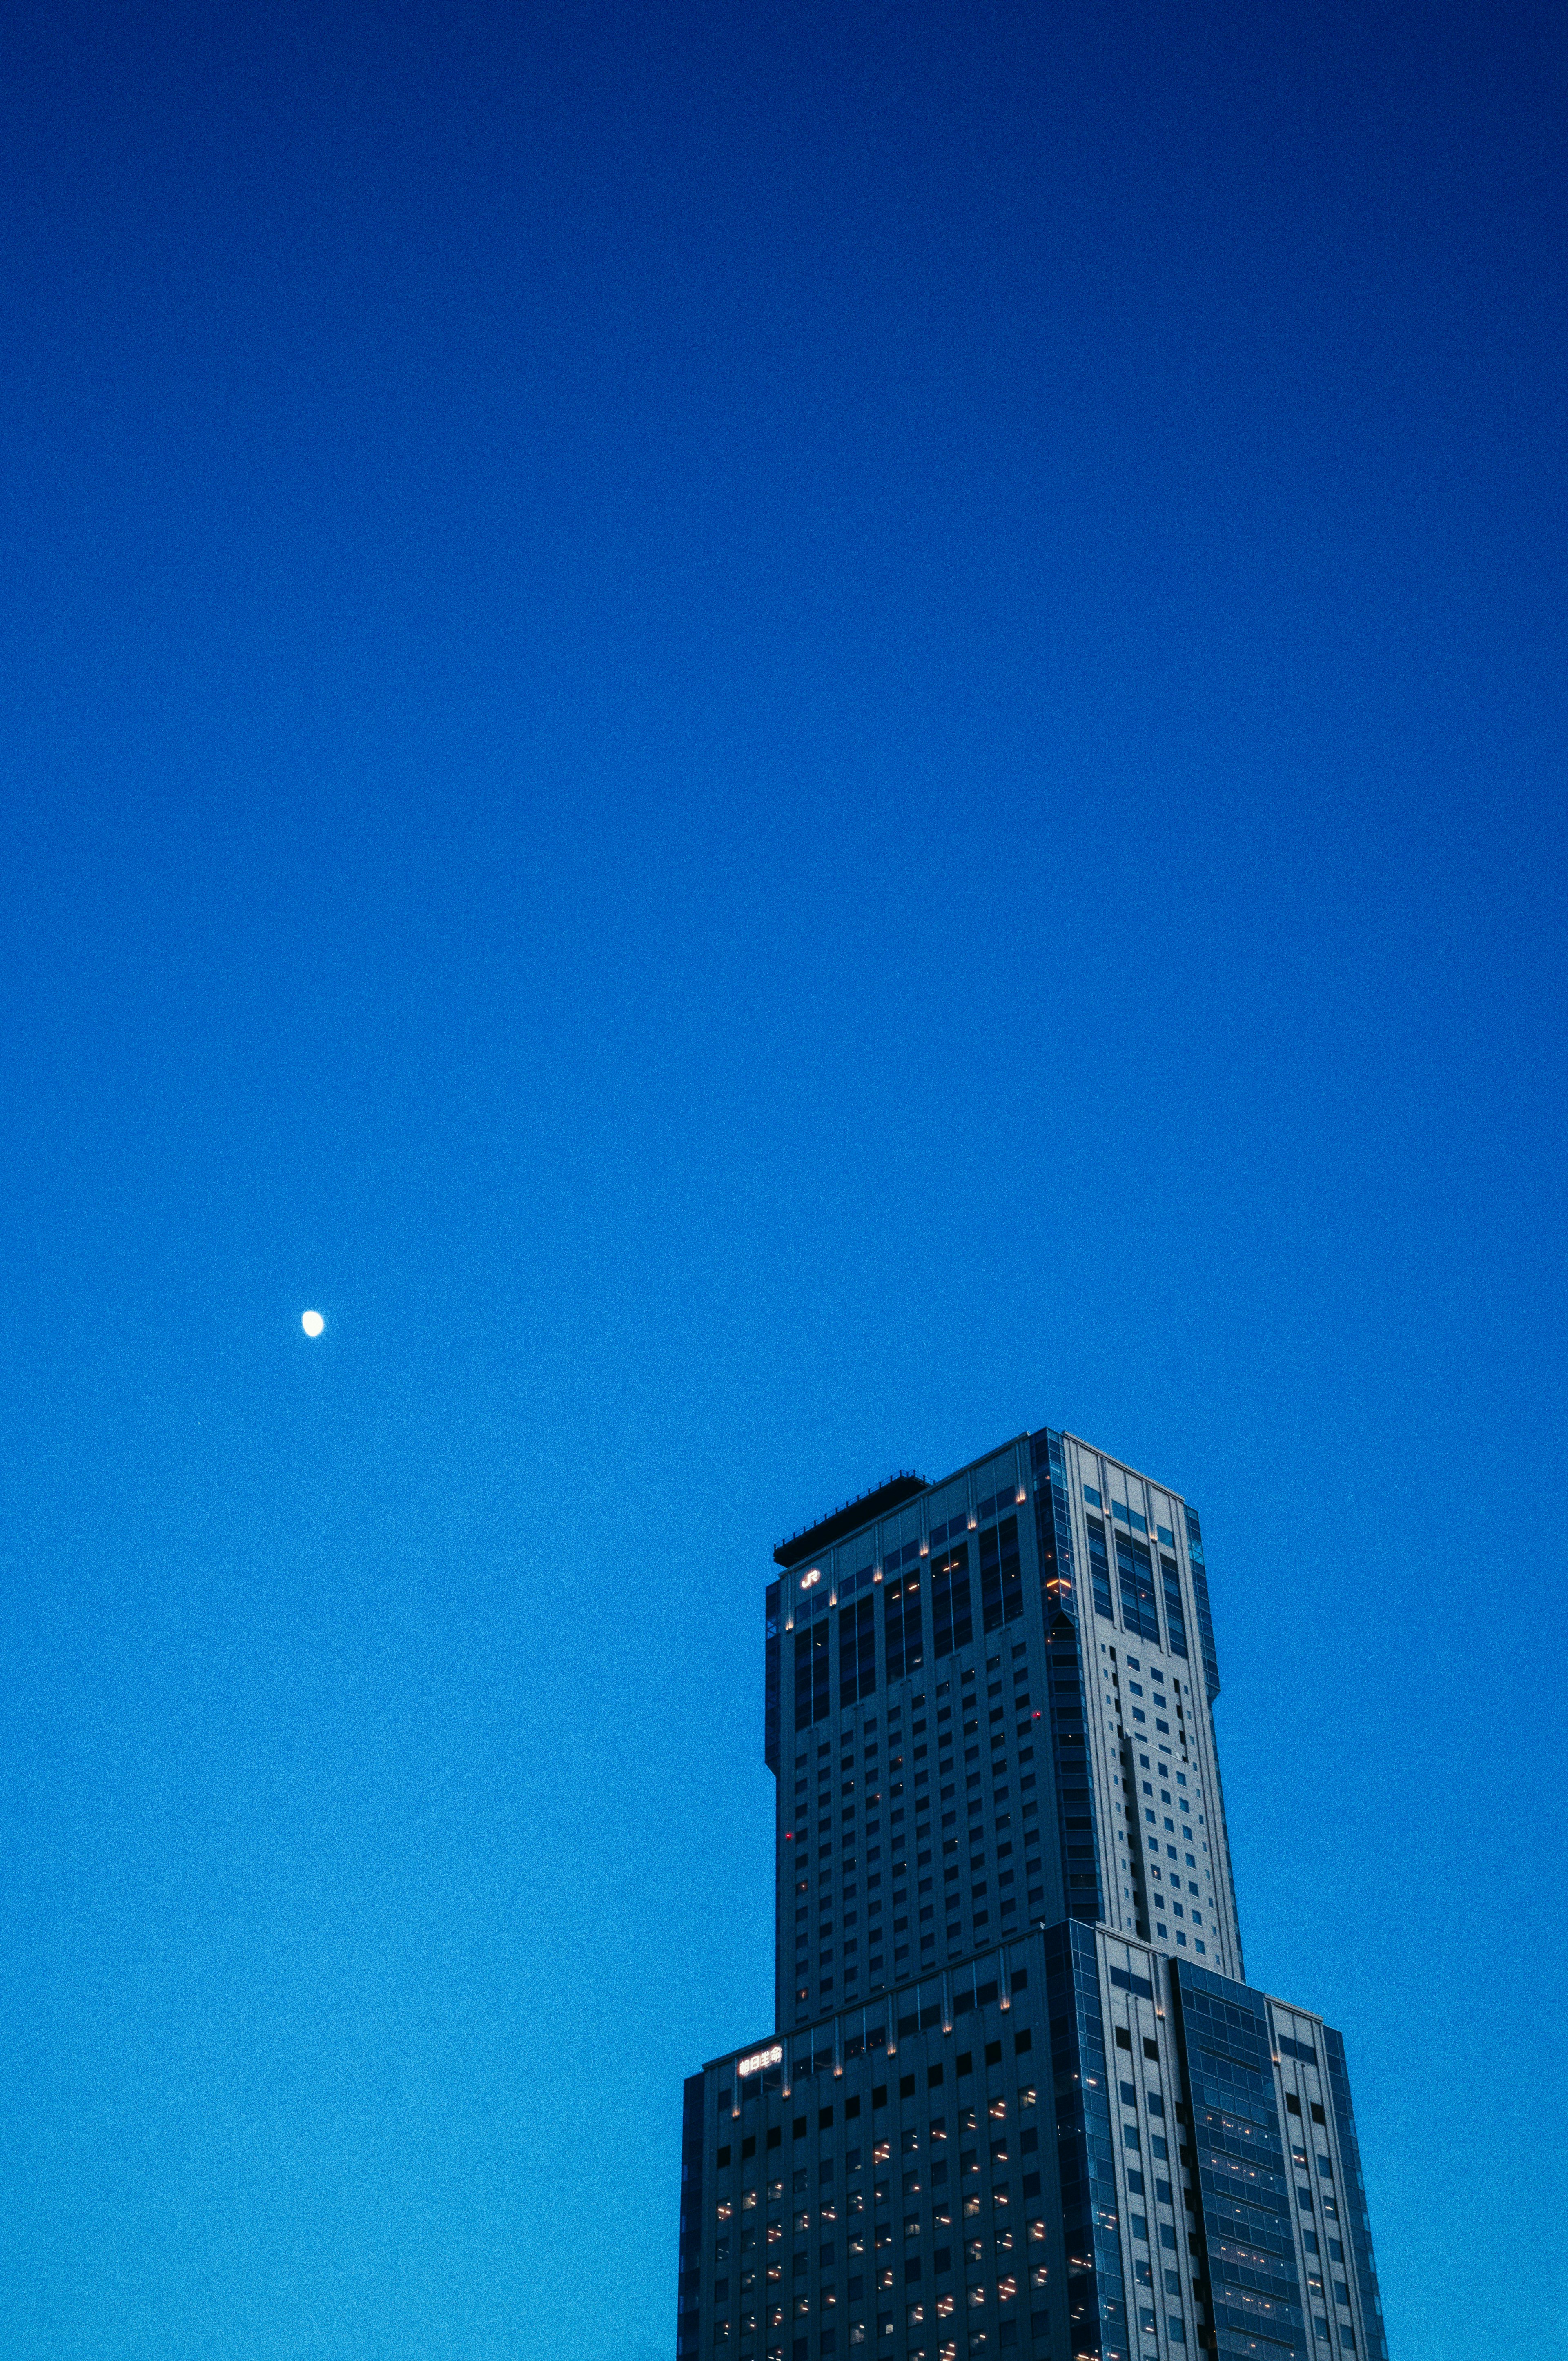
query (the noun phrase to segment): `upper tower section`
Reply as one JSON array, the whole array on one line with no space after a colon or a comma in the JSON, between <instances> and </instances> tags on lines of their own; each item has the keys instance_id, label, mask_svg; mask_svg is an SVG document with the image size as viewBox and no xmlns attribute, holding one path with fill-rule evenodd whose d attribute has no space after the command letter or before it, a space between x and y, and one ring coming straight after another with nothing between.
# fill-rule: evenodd
<instances>
[{"instance_id":1,"label":"upper tower section","mask_svg":"<svg viewBox=\"0 0 1568 2361\"><path fill-rule=\"evenodd\" d=\"M1071 1435L1046 1430L1024 1434L934 1485L903 1474L780 1545L767 1599L766 1752L777 1786L777 1987L780 2026L965 1958L1026 1924L1101 1923L1234 1975L1243 1968L1210 1708L1219 1688L1200 1526L1179 1496Z\"/></svg>"}]
</instances>

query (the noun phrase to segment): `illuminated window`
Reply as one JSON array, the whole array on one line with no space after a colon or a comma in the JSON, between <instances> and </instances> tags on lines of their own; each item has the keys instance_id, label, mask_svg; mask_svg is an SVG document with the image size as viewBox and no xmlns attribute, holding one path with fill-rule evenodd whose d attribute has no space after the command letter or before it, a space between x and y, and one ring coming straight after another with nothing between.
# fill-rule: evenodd
<instances>
[{"instance_id":1,"label":"illuminated window","mask_svg":"<svg viewBox=\"0 0 1568 2361\"><path fill-rule=\"evenodd\" d=\"M1010 1516L980 1534L980 1565L984 1631L989 1633L1007 1622L1020 1620L1023 1613L1023 1587L1021 1579L1016 1516Z\"/></svg>"},{"instance_id":2,"label":"illuminated window","mask_svg":"<svg viewBox=\"0 0 1568 2361\"><path fill-rule=\"evenodd\" d=\"M827 1718L830 1710L829 1667L829 1637L827 1620L796 1631L795 1637L795 1719L797 1730Z\"/></svg>"},{"instance_id":3,"label":"illuminated window","mask_svg":"<svg viewBox=\"0 0 1568 2361\"><path fill-rule=\"evenodd\" d=\"M933 1560L933 1627L935 1653L938 1660L970 1642L973 1636L967 1543L962 1544ZM972 1674L966 1674L965 1679L972 1679Z\"/></svg>"}]
</instances>

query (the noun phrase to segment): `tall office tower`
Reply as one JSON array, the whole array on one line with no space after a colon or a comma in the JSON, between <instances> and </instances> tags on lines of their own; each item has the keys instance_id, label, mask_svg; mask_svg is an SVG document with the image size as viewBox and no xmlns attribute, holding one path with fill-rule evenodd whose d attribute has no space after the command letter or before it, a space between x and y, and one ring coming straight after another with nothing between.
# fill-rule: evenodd
<instances>
[{"instance_id":1,"label":"tall office tower","mask_svg":"<svg viewBox=\"0 0 1568 2361\"><path fill-rule=\"evenodd\" d=\"M1183 1499L1075 1438L1049 1431L1024 1435L936 1486L904 1475L779 1546L766 1598L765 1753L777 1779L774 2030L692 2075L685 2089L677 2353L762 2361L843 2361L860 2349L897 2361L1169 2361L1194 2349L1261 2361L1387 2354L1342 2037L1313 2015L1245 1982L1212 1713L1220 1688L1200 1521Z\"/></svg>"}]
</instances>

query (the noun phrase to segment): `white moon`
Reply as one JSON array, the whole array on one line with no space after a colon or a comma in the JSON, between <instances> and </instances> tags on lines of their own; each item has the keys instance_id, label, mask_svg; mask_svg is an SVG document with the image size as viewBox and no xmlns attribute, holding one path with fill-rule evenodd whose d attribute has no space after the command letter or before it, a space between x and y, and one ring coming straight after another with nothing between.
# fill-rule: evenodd
<instances>
[{"instance_id":1,"label":"white moon","mask_svg":"<svg viewBox=\"0 0 1568 2361\"><path fill-rule=\"evenodd\" d=\"M323 1332L325 1323L323 1316L317 1310L306 1310L302 1317L302 1326L306 1335L313 1339L319 1337Z\"/></svg>"}]
</instances>

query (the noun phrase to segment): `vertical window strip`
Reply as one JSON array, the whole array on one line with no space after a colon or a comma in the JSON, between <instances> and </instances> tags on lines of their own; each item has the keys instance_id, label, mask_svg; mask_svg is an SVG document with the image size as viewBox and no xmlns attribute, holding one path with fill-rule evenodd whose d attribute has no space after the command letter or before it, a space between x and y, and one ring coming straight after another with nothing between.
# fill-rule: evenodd
<instances>
[{"instance_id":1,"label":"vertical window strip","mask_svg":"<svg viewBox=\"0 0 1568 2361\"><path fill-rule=\"evenodd\" d=\"M797 1730L809 1727L811 1723L811 1636L809 1628L797 1628L795 1636L793 1691L795 1726Z\"/></svg>"},{"instance_id":2,"label":"vertical window strip","mask_svg":"<svg viewBox=\"0 0 1568 2361\"><path fill-rule=\"evenodd\" d=\"M1000 1548L1002 1593L1004 1624L1023 1619L1023 1590L1017 1515L1014 1514L1001 1520L997 1527Z\"/></svg>"},{"instance_id":3,"label":"vertical window strip","mask_svg":"<svg viewBox=\"0 0 1568 2361\"><path fill-rule=\"evenodd\" d=\"M1209 1703L1212 1707L1221 1690L1200 1521L1196 1511L1189 1507L1183 1507L1199 1632Z\"/></svg>"},{"instance_id":4,"label":"vertical window strip","mask_svg":"<svg viewBox=\"0 0 1568 2361\"><path fill-rule=\"evenodd\" d=\"M1111 1622L1115 1622L1104 1525L1102 1519L1086 1515L1091 1576L1096 1613Z\"/></svg>"},{"instance_id":5,"label":"vertical window strip","mask_svg":"<svg viewBox=\"0 0 1568 2361\"><path fill-rule=\"evenodd\" d=\"M1072 2349L1079 2353L1125 2352L1126 2302L1115 2182L1111 2163L1111 2115L1106 2092L1107 2063L1096 1959L1088 1929L1069 1923L1047 1937L1047 2001L1057 2092L1058 2167L1071 2301Z\"/></svg>"},{"instance_id":6,"label":"vertical window strip","mask_svg":"<svg viewBox=\"0 0 1568 2361\"><path fill-rule=\"evenodd\" d=\"M1074 1626L1064 1617L1047 1644L1050 1728L1054 1765L1063 1891L1069 1917L1091 1925L1103 1916L1098 1833L1088 1767L1083 1679ZM1069 1827L1069 1812L1084 1825L1075 1830ZM1078 1858L1069 1857L1069 1844Z\"/></svg>"},{"instance_id":7,"label":"vertical window strip","mask_svg":"<svg viewBox=\"0 0 1568 2361\"><path fill-rule=\"evenodd\" d=\"M973 1639L968 1545L965 1542L936 1561L933 1580L933 1631L934 1661L939 1661Z\"/></svg>"},{"instance_id":8,"label":"vertical window strip","mask_svg":"<svg viewBox=\"0 0 1568 2361\"><path fill-rule=\"evenodd\" d=\"M799 1730L827 1718L830 1710L828 1621L824 1619L805 1629L796 1629L795 1642L794 1700L795 1730Z\"/></svg>"},{"instance_id":9,"label":"vertical window strip","mask_svg":"<svg viewBox=\"0 0 1568 2361\"><path fill-rule=\"evenodd\" d=\"M983 1631L989 1633L1001 1628L1003 1621L1002 1577L997 1532L994 1526L981 1531L979 1539L980 1569Z\"/></svg>"},{"instance_id":10,"label":"vertical window strip","mask_svg":"<svg viewBox=\"0 0 1568 2361\"><path fill-rule=\"evenodd\" d=\"M1382 2325L1382 2310L1370 2237L1370 2224L1357 2136L1354 2127L1343 2036L1325 2026L1324 2034L1328 2081L1343 2167L1349 2182L1343 2191L1365 2328L1378 2361L1387 2361L1387 2346Z\"/></svg>"},{"instance_id":11,"label":"vertical window strip","mask_svg":"<svg viewBox=\"0 0 1568 2361\"><path fill-rule=\"evenodd\" d=\"M1062 1436L1055 1431L1046 1430L1031 1437L1031 1459L1035 1472L1036 1524L1041 1557L1041 1578L1047 1626L1057 1612L1073 1613L1073 1561Z\"/></svg>"},{"instance_id":12,"label":"vertical window strip","mask_svg":"<svg viewBox=\"0 0 1568 2361\"><path fill-rule=\"evenodd\" d=\"M1017 1519L1015 1514L980 1532L979 1548L983 1629L987 1634L1022 1618L1023 1599Z\"/></svg>"},{"instance_id":13,"label":"vertical window strip","mask_svg":"<svg viewBox=\"0 0 1568 2361\"><path fill-rule=\"evenodd\" d=\"M874 1601L868 1596L839 1610L838 1618L841 1707L849 1707L874 1694L876 1686L874 1621Z\"/></svg>"},{"instance_id":14,"label":"vertical window strip","mask_svg":"<svg viewBox=\"0 0 1568 2361\"><path fill-rule=\"evenodd\" d=\"M1151 1563L1146 1546L1119 1533L1115 1537L1124 1626L1157 1646L1160 1642L1160 1628L1155 1602Z\"/></svg>"},{"instance_id":15,"label":"vertical window strip","mask_svg":"<svg viewBox=\"0 0 1568 2361\"><path fill-rule=\"evenodd\" d=\"M1170 1651L1185 1658L1188 1654L1184 1612L1176 1560L1161 1552L1160 1564Z\"/></svg>"},{"instance_id":16,"label":"vertical window strip","mask_svg":"<svg viewBox=\"0 0 1568 2361\"><path fill-rule=\"evenodd\" d=\"M884 1586L884 1642L889 1685L921 1668L923 1662L922 1628L918 1571L915 1571Z\"/></svg>"}]
</instances>

